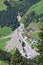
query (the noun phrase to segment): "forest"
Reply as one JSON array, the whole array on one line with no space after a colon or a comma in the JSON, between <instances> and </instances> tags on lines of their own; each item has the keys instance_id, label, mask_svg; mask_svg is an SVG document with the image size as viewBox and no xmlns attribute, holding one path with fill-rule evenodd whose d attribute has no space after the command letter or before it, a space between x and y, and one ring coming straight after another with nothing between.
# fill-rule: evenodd
<instances>
[{"instance_id":1,"label":"forest","mask_svg":"<svg viewBox=\"0 0 43 65\"><path fill-rule=\"evenodd\" d=\"M29 25L32 21L38 23L39 22L43 22L42 17L43 19L43 14L38 15L38 14L35 13L35 11L32 11L29 15L28 14L26 18L25 16L25 21L23 22L25 27L25 28L29 26Z\"/></svg>"},{"instance_id":2,"label":"forest","mask_svg":"<svg viewBox=\"0 0 43 65\"><path fill-rule=\"evenodd\" d=\"M1 27L8 26L6 27L11 27L12 31L13 30L19 26L20 26L20 24L17 19L18 11L21 15L22 16L23 16L27 10L29 8L34 4L40 1L38 0L34 1L36 0L31 1L33 0L24 0L17 4L13 7L11 6L13 5L9 4L11 3L6 0L4 3L7 7L7 10L6 11L2 10L4 11L0 11L0 25Z\"/></svg>"}]
</instances>

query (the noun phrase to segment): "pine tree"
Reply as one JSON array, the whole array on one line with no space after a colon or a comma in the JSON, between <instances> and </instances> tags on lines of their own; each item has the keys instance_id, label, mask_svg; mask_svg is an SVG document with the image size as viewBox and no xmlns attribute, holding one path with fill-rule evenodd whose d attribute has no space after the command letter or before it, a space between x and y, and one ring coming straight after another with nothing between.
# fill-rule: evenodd
<instances>
[{"instance_id":1,"label":"pine tree","mask_svg":"<svg viewBox=\"0 0 43 65\"><path fill-rule=\"evenodd\" d=\"M41 31L39 34L40 39L38 47L40 55L38 58L39 60L39 65L43 65L43 21L42 23L43 20L41 19L40 29Z\"/></svg>"}]
</instances>

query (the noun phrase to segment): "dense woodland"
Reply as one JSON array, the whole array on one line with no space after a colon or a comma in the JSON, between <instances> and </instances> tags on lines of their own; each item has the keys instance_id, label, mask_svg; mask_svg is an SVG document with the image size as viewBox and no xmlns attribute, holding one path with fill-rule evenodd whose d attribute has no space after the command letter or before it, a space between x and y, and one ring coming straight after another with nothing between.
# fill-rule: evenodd
<instances>
[{"instance_id":1,"label":"dense woodland","mask_svg":"<svg viewBox=\"0 0 43 65\"><path fill-rule=\"evenodd\" d=\"M17 17L17 13L15 11L14 7L13 7L6 1L4 2L8 7L6 11L0 11L0 25L1 27L8 26L6 27L11 27L12 29L13 30L19 26L20 25L18 21L16 15Z\"/></svg>"},{"instance_id":2,"label":"dense woodland","mask_svg":"<svg viewBox=\"0 0 43 65\"><path fill-rule=\"evenodd\" d=\"M0 50L0 60L5 62L9 64L7 65L38 65L39 63L38 61L37 63L38 59L37 58L31 59L27 59L23 57L22 56L18 50L17 48L14 54L11 54L11 53L4 51Z\"/></svg>"},{"instance_id":3,"label":"dense woodland","mask_svg":"<svg viewBox=\"0 0 43 65\"><path fill-rule=\"evenodd\" d=\"M13 30L19 26L20 24L17 19L18 12L22 14L20 15L23 16L27 10L28 9L34 4L40 1L38 0L23 0L17 4L13 7L11 6L13 5L9 4L11 3L6 0L4 3L7 7L7 10L6 11L2 10L4 11L0 11L0 25L1 27L8 26L6 27L11 27L12 29Z\"/></svg>"},{"instance_id":4,"label":"dense woodland","mask_svg":"<svg viewBox=\"0 0 43 65\"><path fill-rule=\"evenodd\" d=\"M26 18L25 16L25 19L24 24L25 28L28 27L28 26L32 21L38 23L36 22L43 22L42 18L43 18L43 14L38 15L38 14L35 13L35 11L32 11L29 15L28 14ZM42 20L42 21L41 21L41 20Z\"/></svg>"},{"instance_id":5,"label":"dense woodland","mask_svg":"<svg viewBox=\"0 0 43 65\"><path fill-rule=\"evenodd\" d=\"M22 13L21 14L22 17L30 7L35 4L39 2L41 0L19 0L19 2L15 3L15 1L14 0L10 0L9 3L12 3L10 4L14 6L12 7L15 7L16 12Z\"/></svg>"}]
</instances>

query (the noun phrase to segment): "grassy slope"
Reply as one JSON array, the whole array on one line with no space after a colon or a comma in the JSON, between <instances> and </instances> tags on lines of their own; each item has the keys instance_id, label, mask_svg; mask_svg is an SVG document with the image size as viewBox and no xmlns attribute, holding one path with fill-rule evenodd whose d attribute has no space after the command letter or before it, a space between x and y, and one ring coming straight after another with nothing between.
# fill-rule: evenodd
<instances>
[{"instance_id":1,"label":"grassy slope","mask_svg":"<svg viewBox=\"0 0 43 65\"><path fill-rule=\"evenodd\" d=\"M0 34L10 35L9 34L11 33L11 29L6 27L2 28L0 28ZM6 10L7 8L7 7L4 3L5 0L0 0L0 11Z\"/></svg>"},{"instance_id":2,"label":"grassy slope","mask_svg":"<svg viewBox=\"0 0 43 65\"><path fill-rule=\"evenodd\" d=\"M0 65L8 65L6 62L2 61L0 61Z\"/></svg>"},{"instance_id":3,"label":"grassy slope","mask_svg":"<svg viewBox=\"0 0 43 65\"><path fill-rule=\"evenodd\" d=\"M0 34L3 34L8 35L12 32L11 29L12 28L6 27L2 28L0 28ZM4 3L5 0L0 0L0 11L6 10L7 8L7 7Z\"/></svg>"},{"instance_id":4,"label":"grassy slope","mask_svg":"<svg viewBox=\"0 0 43 65\"><path fill-rule=\"evenodd\" d=\"M32 33L31 36L32 37L39 40L40 39L38 33Z\"/></svg>"},{"instance_id":5,"label":"grassy slope","mask_svg":"<svg viewBox=\"0 0 43 65\"><path fill-rule=\"evenodd\" d=\"M7 8L7 7L4 3L5 0L0 0L0 11L8 9Z\"/></svg>"},{"instance_id":6,"label":"grassy slope","mask_svg":"<svg viewBox=\"0 0 43 65\"><path fill-rule=\"evenodd\" d=\"M39 31L39 23L41 22L35 23L37 22L31 22L27 28L31 28L35 30Z\"/></svg>"},{"instance_id":7,"label":"grassy slope","mask_svg":"<svg viewBox=\"0 0 43 65\"><path fill-rule=\"evenodd\" d=\"M38 23L34 22L31 22L27 28L30 28L31 26L31 28L36 30L39 31L40 31L39 28L41 28L43 26L43 22L36 22Z\"/></svg>"},{"instance_id":8,"label":"grassy slope","mask_svg":"<svg viewBox=\"0 0 43 65\"><path fill-rule=\"evenodd\" d=\"M9 41L11 38L8 38L4 39L0 39L0 49L3 49L3 51L6 44L5 42Z\"/></svg>"},{"instance_id":9,"label":"grassy slope","mask_svg":"<svg viewBox=\"0 0 43 65\"><path fill-rule=\"evenodd\" d=\"M43 0L40 1L40 2L36 4L31 7L30 8L25 14L22 18L20 22L23 23L25 22L25 17L28 17L26 16L30 14L28 13L32 13L30 12L35 11L38 15L43 13ZM36 30L39 31L40 22L36 23L37 22L31 22L27 28L30 28L31 26L31 28ZM32 33L31 36L37 39L39 39L38 33Z\"/></svg>"},{"instance_id":10,"label":"grassy slope","mask_svg":"<svg viewBox=\"0 0 43 65\"><path fill-rule=\"evenodd\" d=\"M41 28L42 23L41 22L35 23L37 22L31 22L27 28L28 30L31 26L31 28L37 31L41 31L39 29L40 26ZM35 32L31 34L31 38L32 37L39 40L40 39L38 33L39 32Z\"/></svg>"},{"instance_id":11,"label":"grassy slope","mask_svg":"<svg viewBox=\"0 0 43 65\"><path fill-rule=\"evenodd\" d=\"M10 34L12 32L11 28L7 27L2 27L4 28L0 28L0 34L5 34L6 36Z\"/></svg>"},{"instance_id":12,"label":"grassy slope","mask_svg":"<svg viewBox=\"0 0 43 65\"><path fill-rule=\"evenodd\" d=\"M6 36L10 34L12 32L11 28L7 27L3 27L5 28L0 28L0 34L5 34ZM4 43L8 41L12 38L1 39L0 37L0 49L3 49L4 50L6 43ZM4 3L5 0L0 0L0 11L6 10L7 8L7 7ZM6 62L2 61L0 61L0 65L8 65Z\"/></svg>"},{"instance_id":13,"label":"grassy slope","mask_svg":"<svg viewBox=\"0 0 43 65\"><path fill-rule=\"evenodd\" d=\"M27 16L30 12L35 11L38 15L43 13L43 0L41 0L41 1L34 5L30 7L30 8L22 18L20 22L23 23L25 21L25 17L27 17Z\"/></svg>"},{"instance_id":14,"label":"grassy slope","mask_svg":"<svg viewBox=\"0 0 43 65\"><path fill-rule=\"evenodd\" d=\"M40 2L34 5L28 10L26 14L28 14L32 11L34 11L38 14L42 14L43 12L43 0L40 1Z\"/></svg>"},{"instance_id":15,"label":"grassy slope","mask_svg":"<svg viewBox=\"0 0 43 65\"><path fill-rule=\"evenodd\" d=\"M5 36L9 35L12 31L10 27L5 27L1 28L0 26L0 34L1 35L2 35L2 37L1 37L0 35L0 48L1 50L2 48L4 51L5 44L6 46L5 42L9 41L11 38L1 39L2 38L3 37L4 38L3 35L4 34ZM7 7L4 3L5 0L0 0L0 11L6 10L7 8ZM0 65L2 64L3 65L5 64L3 64L2 63Z\"/></svg>"}]
</instances>

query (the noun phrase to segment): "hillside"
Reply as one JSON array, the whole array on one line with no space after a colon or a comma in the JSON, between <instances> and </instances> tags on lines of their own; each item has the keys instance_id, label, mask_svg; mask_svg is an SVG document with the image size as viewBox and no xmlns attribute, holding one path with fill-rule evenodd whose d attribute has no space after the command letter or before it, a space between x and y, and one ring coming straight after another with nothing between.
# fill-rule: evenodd
<instances>
[{"instance_id":1,"label":"hillside","mask_svg":"<svg viewBox=\"0 0 43 65\"><path fill-rule=\"evenodd\" d=\"M32 29L37 31L41 31L38 29L41 27L43 20L43 0L41 0L41 1L35 4L30 7L22 18L21 17L20 23L23 23L26 29L27 30ZM37 32L36 33L32 33L31 36L32 37L36 39L39 39L39 36ZM28 32L29 32L29 31L28 30ZM24 31L24 33L25 33L25 32Z\"/></svg>"},{"instance_id":2,"label":"hillside","mask_svg":"<svg viewBox=\"0 0 43 65\"><path fill-rule=\"evenodd\" d=\"M36 14L40 15L38 14L43 14L43 0L41 0L41 1L30 7L23 17L22 18L20 22L23 23L24 22L26 17L27 17L28 14L29 16L29 12L30 14L33 10L34 12L35 10Z\"/></svg>"},{"instance_id":3,"label":"hillside","mask_svg":"<svg viewBox=\"0 0 43 65\"><path fill-rule=\"evenodd\" d=\"M0 0L0 65L43 65L43 0Z\"/></svg>"}]
</instances>

